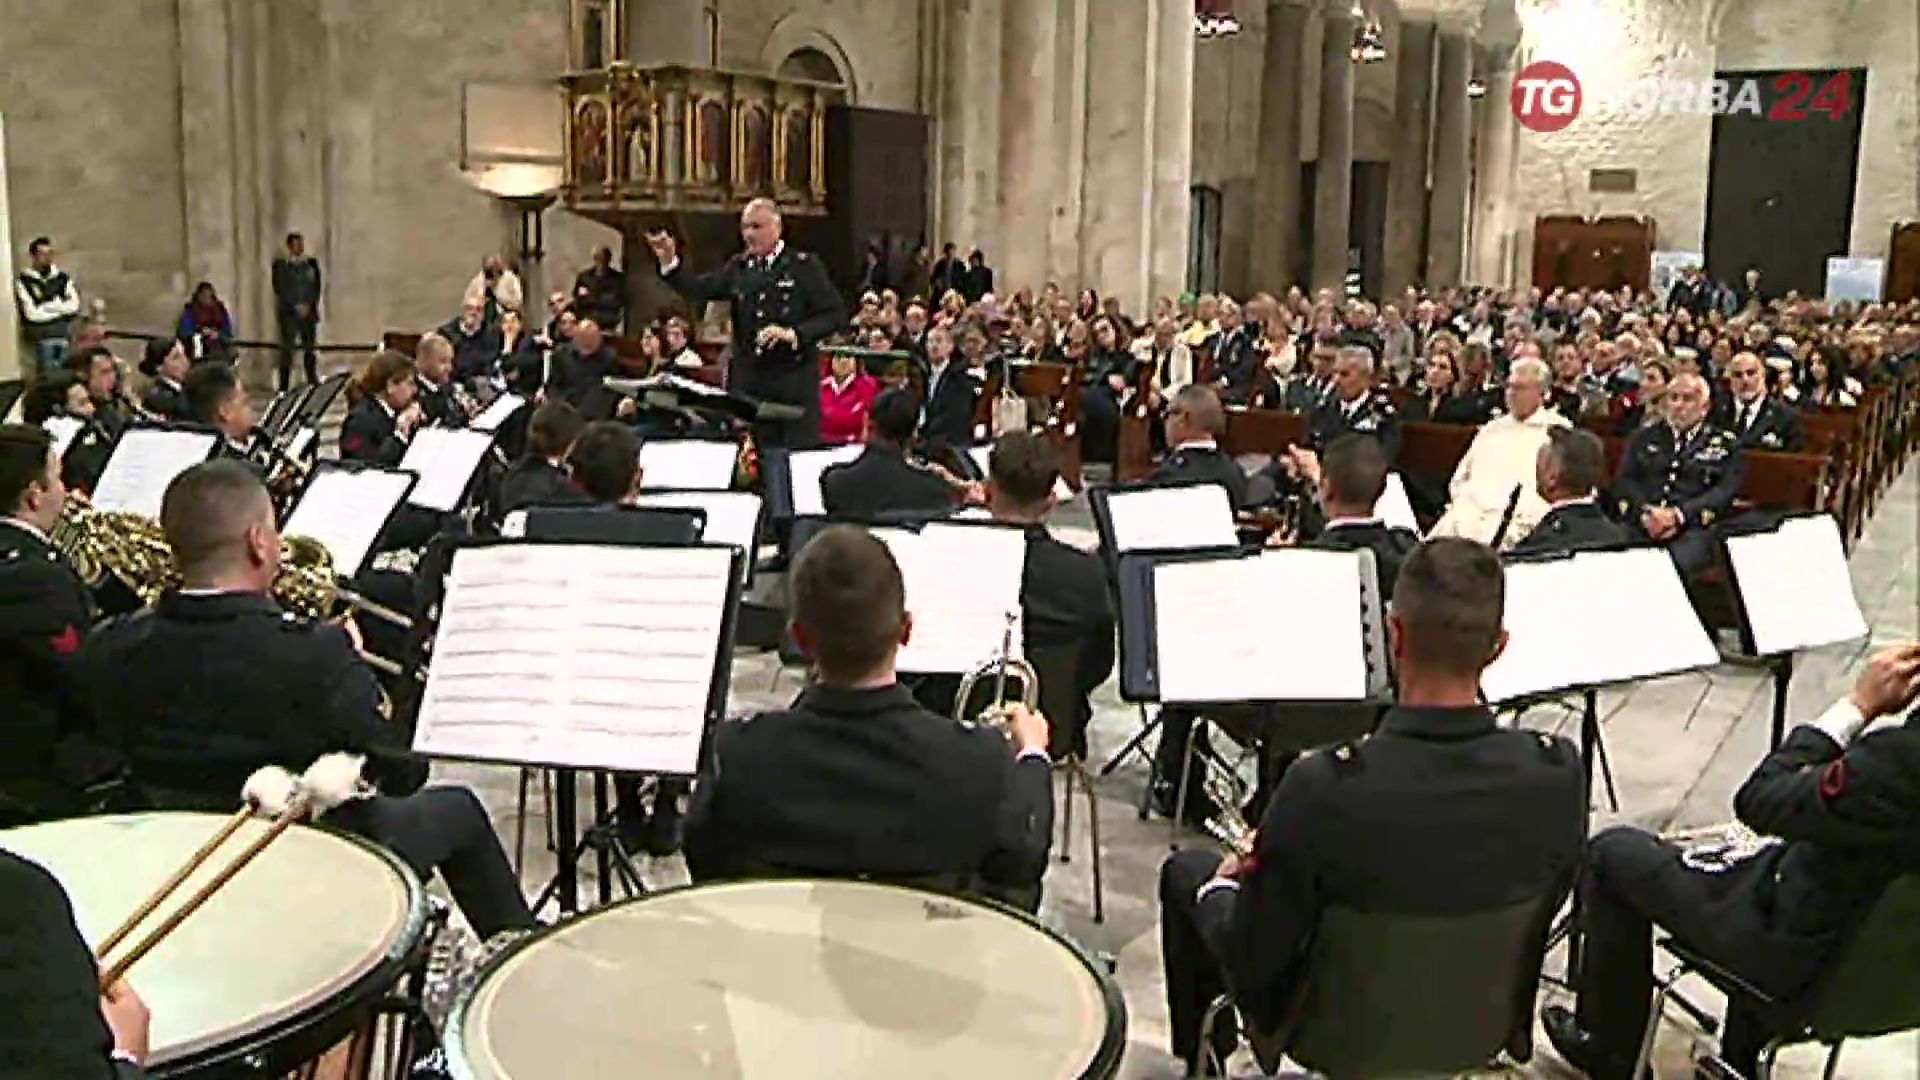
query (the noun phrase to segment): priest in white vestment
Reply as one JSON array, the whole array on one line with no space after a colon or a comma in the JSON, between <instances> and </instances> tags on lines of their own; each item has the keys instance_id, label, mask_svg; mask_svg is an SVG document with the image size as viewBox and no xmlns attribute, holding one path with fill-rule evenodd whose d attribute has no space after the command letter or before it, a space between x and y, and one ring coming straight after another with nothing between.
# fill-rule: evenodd
<instances>
[{"instance_id":1,"label":"priest in white vestment","mask_svg":"<svg viewBox=\"0 0 1920 1080\"><path fill-rule=\"evenodd\" d=\"M1534 486L1536 460L1552 428L1570 426L1568 420L1544 404L1552 375L1542 360L1529 357L1514 361L1505 388L1506 412L1482 426L1451 477L1448 507L1429 535L1466 537L1485 544L1494 544L1498 533L1499 548L1506 549L1529 534L1550 509ZM1511 503L1514 511L1503 532L1501 525Z\"/></svg>"}]
</instances>

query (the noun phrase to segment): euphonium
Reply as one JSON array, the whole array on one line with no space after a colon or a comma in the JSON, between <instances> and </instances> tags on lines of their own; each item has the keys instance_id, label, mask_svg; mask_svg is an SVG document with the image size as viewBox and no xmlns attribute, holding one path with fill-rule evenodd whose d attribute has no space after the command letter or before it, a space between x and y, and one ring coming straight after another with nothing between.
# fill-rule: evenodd
<instances>
[{"instance_id":1,"label":"euphonium","mask_svg":"<svg viewBox=\"0 0 1920 1080\"><path fill-rule=\"evenodd\" d=\"M48 536L51 543L64 554L88 588L96 588L110 575L124 583L143 603L152 603L162 592L179 584L179 575L172 551L157 522L141 515L124 512L95 510L79 493L71 493L63 506L62 513Z\"/></svg>"},{"instance_id":2,"label":"euphonium","mask_svg":"<svg viewBox=\"0 0 1920 1080\"><path fill-rule=\"evenodd\" d=\"M954 700L954 718L962 723L995 727L1004 730L1004 707L1007 703L1007 685L1009 673L1018 678L1021 686L1020 702L1030 711L1037 709L1039 682L1035 669L1027 661L1011 656L1012 638L1018 614L1008 613L1000 654L976 668L962 679ZM966 712L974 688L980 678L991 672L995 678L993 700L975 716L969 717Z\"/></svg>"},{"instance_id":3,"label":"euphonium","mask_svg":"<svg viewBox=\"0 0 1920 1080\"><path fill-rule=\"evenodd\" d=\"M1196 766L1201 772L1201 782L1210 799L1219 809L1219 813L1203 823L1204 831L1228 848L1243 853L1251 852L1256 830L1245 818L1241 808L1242 800L1245 796L1240 783L1228 775L1222 767L1203 756Z\"/></svg>"}]
</instances>

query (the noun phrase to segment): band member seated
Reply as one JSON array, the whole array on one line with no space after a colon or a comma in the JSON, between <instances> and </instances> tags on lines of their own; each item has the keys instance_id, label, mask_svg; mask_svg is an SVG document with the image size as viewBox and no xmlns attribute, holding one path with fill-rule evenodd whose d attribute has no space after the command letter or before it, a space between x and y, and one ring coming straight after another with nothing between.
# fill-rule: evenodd
<instances>
[{"instance_id":1,"label":"band member seated","mask_svg":"<svg viewBox=\"0 0 1920 1080\"><path fill-rule=\"evenodd\" d=\"M85 386L93 409L93 420L110 438L117 438L132 419L123 396L117 359L105 345L95 345L78 349L70 353L65 363L67 369L80 379Z\"/></svg>"},{"instance_id":2,"label":"band member seated","mask_svg":"<svg viewBox=\"0 0 1920 1080\"><path fill-rule=\"evenodd\" d=\"M872 878L981 892L1035 909L1049 849L1053 812L1046 719L1016 703L1004 709L1005 729L972 726L922 709L896 678L895 659L913 631L899 568L885 545L857 526L837 525L824 530L800 552L790 578L792 633L814 664L817 679L787 709L721 725L713 732L709 758L697 783L686 826L686 862L695 881L785 873Z\"/></svg>"},{"instance_id":3,"label":"band member seated","mask_svg":"<svg viewBox=\"0 0 1920 1080\"><path fill-rule=\"evenodd\" d=\"M1503 570L1491 550L1470 541L1441 537L1417 548L1401 572L1387 626L1399 680L1398 702L1371 737L1307 754L1285 773L1263 817L1250 854L1181 850L1163 864L1160 881L1161 928L1173 1052L1193 1067L1200 1054L1199 1025L1207 1004L1230 984L1241 1016L1262 1032L1272 1031L1295 1001L1320 914L1329 907L1435 915L1482 911L1550 895L1539 932L1571 883L1586 830L1586 798L1578 754L1565 739L1498 727L1493 712L1479 702L1479 674L1505 647ZM1235 1039L1230 1021L1214 1033L1222 1053ZM1434 972L1435 985L1444 986L1448 972Z\"/></svg>"},{"instance_id":4,"label":"band member seated","mask_svg":"<svg viewBox=\"0 0 1920 1080\"><path fill-rule=\"evenodd\" d=\"M0 699L7 703L1 732L8 750L0 760L0 825L8 826L77 813L81 808L80 790L85 781L85 756L78 744L85 722L71 678L71 662L93 622L93 599L67 560L49 541L66 499L59 457L48 434L36 426L0 424Z\"/></svg>"},{"instance_id":5,"label":"band member seated","mask_svg":"<svg viewBox=\"0 0 1920 1080\"><path fill-rule=\"evenodd\" d=\"M1712 527L1726 518L1743 480L1744 466L1736 435L1708 422L1709 390L1700 375L1677 375L1664 398L1668 422L1644 427L1628 438L1613 486L1619 513L1636 535L1665 544L1681 572L1691 575L1707 569L1713 560Z\"/></svg>"},{"instance_id":6,"label":"band member seated","mask_svg":"<svg viewBox=\"0 0 1920 1080\"><path fill-rule=\"evenodd\" d=\"M430 426L449 428L463 428L468 420L460 400L465 391L456 392L453 376L455 368L455 351L453 345L437 333L430 332L422 336L415 349L415 375L418 387L415 399Z\"/></svg>"},{"instance_id":7,"label":"band member seated","mask_svg":"<svg viewBox=\"0 0 1920 1080\"><path fill-rule=\"evenodd\" d=\"M58 370L28 387L21 401L22 418L29 425L39 429L50 417L66 417L81 421L82 426L69 442L61 458L62 481L67 488L90 494L104 469L113 445L113 437L95 421L93 403L84 383L70 372Z\"/></svg>"},{"instance_id":8,"label":"band member seated","mask_svg":"<svg viewBox=\"0 0 1920 1080\"><path fill-rule=\"evenodd\" d=\"M1248 484L1246 475L1237 463L1221 450L1217 441L1225 432L1225 413L1217 392L1211 387L1195 384L1184 387L1173 394L1163 423L1169 451L1166 457L1149 477L1151 483L1217 483L1227 489L1233 508L1238 509L1248 504Z\"/></svg>"},{"instance_id":9,"label":"band member seated","mask_svg":"<svg viewBox=\"0 0 1920 1080\"><path fill-rule=\"evenodd\" d=\"M395 468L405 455L408 440L426 418L415 399L418 389L414 362L401 352L386 349L374 357L354 383L355 400L343 422L339 438L339 452L342 459Z\"/></svg>"},{"instance_id":10,"label":"band member seated","mask_svg":"<svg viewBox=\"0 0 1920 1080\"><path fill-rule=\"evenodd\" d=\"M1388 464L1378 440L1362 435L1343 435L1333 441L1322 458L1304 454L1298 456L1307 480L1315 487L1318 505L1304 518L1305 530L1300 538L1277 534L1273 542L1323 550L1369 550L1374 553L1378 584L1383 599L1391 600L1401 566L1420 543L1419 535L1405 528L1384 524L1376 509L1387 488Z\"/></svg>"},{"instance_id":11,"label":"band member seated","mask_svg":"<svg viewBox=\"0 0 1920 1080\"><path fill-rule=\"evenodd\" d=\"M987 501L995 521L1022 524L1028 537L1021 595L1024 644L1027 653L1072 643L1079 647L1074 683L1083 705L1080 718L1092 716L1088 695L1110 676L1115 658L1115 614L1104 568L1097 556L1062 543L1048 532L1045 522L1057 502L1054 490L1060 474L1057 453L1047 440L1031 433L1014 432L997 439L990 456ZM1085 723L1053 722L1049 752L1055 760L1071 756L1084 759L1087 753Z\"/></svg>"},{"instance_id":12,"label":"band member seated","mask_svg":"<svg viewBox=\"0 0 1920 1080\"><path fill-rule=\"evenodd\" d=\"M954 331L944 327L936 327L928 332L927 345L928 365L926 398L920 425L921 442L930 449L968 446L973 443L972 432L977 399L982 385L974 376L967 361L955 359ZM977 326L970 325L958 332L975 355L983 355L986 347L986 332Z\"/></svg>"},{"instance_id":13,"label":"band member seated","mask_svg":"<svg viewBox=\"0 0 1920 1080\"><path fill-rule=\"evenodd\" d=\"M167 421L180 422L190 419L190 411L182 387L190 362L184 347L176 339L149 340L138 368L152 383L140 402L147 412Z\"/></svg>"},{"instance_id":14,"label":"band member seated","mask_svg":"<svg viewBox=\"0 0 1920 1080\"><path fill-rule=\"evenodd\" d=\"M1730 394L1715 420L1719 426L1729 429L1737 436L1740 449L1793 453L1804 452L1806 444L1802 421L1798 409L1768 394L1768 371L1760 357L1752 352L1740 352L1732 358L1726 373Z\"/></svg>"},{"instance_id":15,"label":"band member seated","mask_svg":"<svg viewBox=\"0 0 1920 1080\"><path fill-rule=\"evenodd\" d=\"M1537 459L1551 432L1570 427L1569 420L1545 405L1550 374L1544 362L1529 357L1514 361L1509 372L1505 392L1506 412L1481 426L1449 481L1449 504L1431 532L1438 536L1459 536L1490 544L1500 535L1504 547L1527 535L1548 511L1534 485Z\"/></svg>"},{"instance_id":16,"label":"band member seated","mask_svg":"<svg viewBox=\"0 0 1920 1080\"><path fill-rule=\"evenodd\" d=\"M917 420L917 409L910 391L890 390L879 395L869 415L866 445L858 459L833 466L822 472L820 483L824 507L830 516L871 520L881 515L904 513L941 514L955 506L957 484L933 467L910 458L908 450Z\"/></svg>"},{"instance_id":17,"label":"band member seated","mask_svg":"<svg viewBox=\"0 0 1920 1080\"><path fill-rule=\"evenodd\" d=\"M192 420L196 423L214 429L222 438L216 453L219 457L248 461L256 422L256 412L233 367L225 364L202 364L194 367L188 374L184 384L185 394Z\"/></svg>"},{"instance_id":18,"label":"band member seated","mask_svg":"<svg viewBox=\"0 0 1920 1080\"><path fill-rule=\"evenodd\" d=\"M526 453L508 469L499 484L497 506L500 515L532 505L578 502L584 498L571 481L565 463L569 449L585 425L578 412L564 401L548 401L534 411L528 426Z\"/></svg>"},{"instance_id":19,"label":"band member seated","mask_svg":"<svg viewBox=\"0 0 1920 1080\"><path fill-rule=\"evenodd\" d=\"M0 1066L8 1075L136 1080L147 1075L142 1067L149 1053L151 1017L146 1005L124 979L100 991L100 967L78 928L71 903L58 881L38 864L0 850L0 938L0 994L7 1003L7 1022L0 1030Z\"/></svg>"},{"instance_id":20,"label":"band member seated","mask_svg":"<svg viewBox=\"0 0 1920 1080\"><path fill-rule=\"evenodd\" d=\"M356 652L353 631L341 625L308 621L282 611L269 592L280 566L281 540L267 493L257 478L237 461L212 461L189 468L168 484L159 520L183 579L151 608L102 623L83 645L74 667L95 732L126 759L132 783L148 803L163 808L229 811L250 773L269 764L301 770L324 753L343 750L368 756L367 778L388 794L352 801L327 814L326 822L388 846L426 879L438 868L468 921L481 936L531 925L533 920L483 807L465 788L437 787L412 793L426 777L426 767L406 754L407 733L381 716L374 675Z\"/></svg>"},{"instance_id":21,"label":"band member seated","mask_svg":"<svg viewBox=\"0 0 1920 1080\"><path fill-rule=\"evenodd\" d=\"M1548 510L1537 526L1509 550L1516 555L1562 553L1609 547L1629 542L1629 532L1610 518L1599 502L1598 488L1605 478L1605 448L1598 437L1582 429L1560 428L1550 432L1547 444L1538 452L1535 487Z\"/></svg>"},{"instance_id":22,"label":"band member seated","mask_svg":"<svg viewBox=\"0 0 1920 1080\"><path fill-rule=\"evenodd\" d=\"M1815 720L1796 727L1747 779L1734 798L1735 813L1754 832L1783 841L1718 864L1699 863L1651 833L1626 826L1596 835L1587 849L1581 919L1587 939L1576 977L1577 1012L1554 1006L1543 1013L1544 1028L1563 1057L1598 1080L1629 1077L1647 1019L1652 989L1652 927L1657 924L1680 943L1771 996L1784 999L1802 991L1838 954L1890 881L1916 870L1912 829L1920 816L1920 728L1908 712L1920 691L1920 643L1908 642L1877 652L1863 668L1852 692ZM1729 1007L1718 1056L1744 1076L1754 1076L1758 1053L1772 1036L1748 1009Z\"/></svg>"}]
</instances>

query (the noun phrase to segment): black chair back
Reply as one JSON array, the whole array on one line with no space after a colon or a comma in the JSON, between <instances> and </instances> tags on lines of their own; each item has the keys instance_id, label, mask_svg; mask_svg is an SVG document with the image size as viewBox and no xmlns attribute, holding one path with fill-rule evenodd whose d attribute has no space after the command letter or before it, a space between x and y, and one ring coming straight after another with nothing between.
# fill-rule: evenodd
<instances>
[{"instance_id":1,"label":"black chair back","mask_svg":"<svg viewBox=\"0 0 1920 1080\"><path fill-rule=\"evenodd\" d=\"M1920 1027L1920 981L1912 974L1920 968L1920 874L1907 874L1892 881L1871 909L1857 933L1815 985L1807 1026L1819 1041L1831 1043L1845 1038L1870 1037Z\"/></svg>"},{"instance_id":2,"label":"black chair back","mask_svg":"<svg viewBox=\"0 0 1920 1080\"><path fill-rule=\"evenodd\" d=\"M699 543L705 526L705 512L695 509L557 505L527 507L524 536L528 539L563 540L612 544L644 544L689 545Z\"/></svg>"},{"instance_id":3,"label":"black chair back","mask_svg":"<svg viewBox=\"0 0 1920 1080\"><path fill-rule=\"evenodd\" d=\"M1433 916L1370 913L1335 907L1322 912L1309 956L1302 1000L1277 1038L1253 1040L1263 1067L1277 1070L1279 1051L1318 1073L1343 1078L1449 1074L1482 1068L1504 1049L1524 1060L1531 1048L1532 1012L1550 919L1566 891L1558 887L1549 894L1476 914Z\"/></svg>"}]
</instances>

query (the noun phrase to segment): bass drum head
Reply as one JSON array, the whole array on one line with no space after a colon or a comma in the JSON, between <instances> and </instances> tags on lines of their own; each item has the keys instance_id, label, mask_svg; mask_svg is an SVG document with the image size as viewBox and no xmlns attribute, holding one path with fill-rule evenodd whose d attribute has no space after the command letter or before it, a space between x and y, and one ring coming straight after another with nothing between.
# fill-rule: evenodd
<instances>
[{"instance_id":1,"label":"bass drum head","mask_svg":"<svg viewBox=\"0 0 1920 1080\"><path fill-rule=\"evenodd\" d=\"M606 908L528 938L493 961L455 1011L444 1040L454 1076L479 1080L631 1075L669 1078L992 1077L998 1080L1112 1076L1124 1043L1125 1008L1113 982L1070 943L1024 915L990 904L901 888L856 882L776 880L692 887L662 892Z\"/></svg>"},{"instance_id":2,"label":"bass drum head","mask_svg":"<svg viewBox=\"0 0 1920 1080\"><path fill-rule=\"evenodd\" d=\"M316 1056L352 1030L366 1005L390 988L425 930L424 890L411 870L389 853L354 837L299 825L279 837L130 971L128 980L148 1006L152 1017L150 1071L155 1076L222 1071L257 1055L278 1072ZM149 813L64 820L0 832L0 847L46 867L67 891L81 932L90 945L104 938L224 824L222 816L196 813ZM122 956L269 827L257 819L244 825L114 951Z\"/></svg>"}]
</instances>

